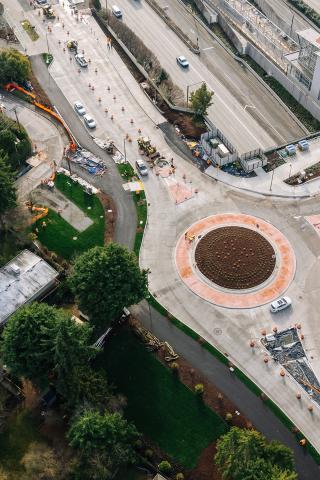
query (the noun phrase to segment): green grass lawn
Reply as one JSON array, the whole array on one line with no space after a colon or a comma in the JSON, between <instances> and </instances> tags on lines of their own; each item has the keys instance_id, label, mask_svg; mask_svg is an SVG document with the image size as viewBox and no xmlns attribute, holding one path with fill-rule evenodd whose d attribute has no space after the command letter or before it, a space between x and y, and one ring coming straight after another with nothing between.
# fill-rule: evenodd
<instances>
[{"instance_id":1,"label":"green grass lawn","mask_svg":"<svg viewBox=\"0 0 320 480\"><path fill-rule=\"evenodd\" d=\"M157 444L167 454L188 469L194 468L202 451L222 434L226 432L228 427L222 419L211 410L203 404L202 400L180 382L170 370L161 364L129 330L125 329L109 341L105 350L98 360L99 364L106 369L108 377L128 399L126 414L129 419L133 421L139 430Z\"/></svg>"},{"instance_id":2,"label":"green grass lawn","mask_svg":"<svg viewBox=\"0 0 320 480\"><path fill-rule=\"evenodd\" d=\"M61 191L64 195L81 209L93 221L92 225L82 232L79 232L68 223L57 213L50 209L49 213L45 219L48 228L44 229L41 226L43 219L40 219L35 225L39 230L38 238L40 242L46 246L51 251L53 251L65 259L70 260L73 256L83 252L92 247L98 245L102 246L104 243L104 235L105 223L104 210L100 201L96 195L90 195L86 194L80 185L74 183L67 177L61 174L56 177L55 187ZM77 236L77 240L72 239Z\"/></svg>"},{"instance_id":3,"label":"green grass lawn","mask_svg":"<svg viewBox=\"0 0 320 480\"><path fill-rule=\"evenodd\" d=\"M41 437L38 431L38 427L35 420L26 409L11 417L4 432L0 434L0 465L8 475L9 480L19 480L24 469L20 462L32 442L41 441Z\"/></svg>"},{"instance_id":4,"label":"green grass lawn","mask_svg":"<svg viewBox=\"0 0 320 480\"><path fill-rule=\"evenodd\" d=\"M134 202L135 202L137 214L137 227L143 229L145 228L147 217L147 203L145 193L146 192L142 191L138 194L136 193L132 193ZM143 237L143 231L137 231L136 233L134 245L134 250L135 254L136 254L138 258Z\"/></svg>"},{"instance_id":5,"label":"green grass lawn","mask_svg":"<svg viewBox=\"0 0 320 480\"><path fill-rule=\"evenodd\" d=\"M21 23L21 24L23 28L27 33L31 39L32 41L36 41L39 37L39 36L35 29L30 23L28 20L23 20Z\"/></svg>"}]
</instances>

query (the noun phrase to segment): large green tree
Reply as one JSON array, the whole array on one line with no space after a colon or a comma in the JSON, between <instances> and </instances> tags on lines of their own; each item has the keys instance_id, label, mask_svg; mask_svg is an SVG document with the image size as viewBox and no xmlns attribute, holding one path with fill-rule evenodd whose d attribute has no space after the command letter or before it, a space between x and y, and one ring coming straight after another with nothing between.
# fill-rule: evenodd
<instances>
[{"instance_id":1,"label":"large green tree","mask_svg":"<svg viewBox=\"0 0 320 480\"><path fill-rule=\"evenodd\" d=\"M54 367L53 355L54 353L54 346L57 329L57 324L61 321L62 315L60 311L44 303L33 303L18 310L8 321L4 329L2 337L2 345L3 361L9 368L13 374L19 377L25 377L37 383L42 381Z\"/></svg>"},{"instance_id":2,"label":"large green tree","mask_svg":"<svg viewBox=\"0 0 320 480\"><path fill-rule=\"evenodd\" d=\"M137 261L136 256L124 247L110 242L106 247L95 247L80 255L76 260L69 278L70 286L78 301L81 310L90 315L91 321L96 325L107 326L120 315L124 307L137 303L144 297L147 287L147 271L140 271Z\"/></svg>"},{"instance_id":3,"label":"large green tree","mask_svg":"<svg viewBox=\"0 0 320 480\"><path fill-rule=\"evenodd\" d=\"M30 62L26 56L14 49L7 49L0 52L0 84L4 85L8 82L13 81L18 83L22 83L26 79L28 79L31 71Z\"/></svg>"},{"instance_id":4,"label":"large green tree","mask_svg":"<svg viewBox=\"0 0 320 480\"><path fill-rule=\"evenodd\" d=\"M110 413L106 411L102 414L94 410L84 410L82 414L75 417L71 425L67 435L71 447L75 448L79 453L82 460L88 469L99 465L100 478L109 478L120 466L132 463L136 460L134 445L139 435L134 425L129 423L118 413ZM91 473L89 478L92 478Z\"/></svg>"},{"instance_id":5,"label":"large green tree","mask_svg":"<svg viewBox=\"0 0 320 480\"><path fill-rule=\"evenodd\" d=\"M190 100L191 98L191 104L194 111L196 117L201 118L207 114L207 110L213 103L212 98L215 92L208 90L207 86L204 82L200 88L191 93Z\"/></svg>"},{"instance_id":6,"label":"large green tree","mask_svg":"<svg viewBox=\"0 0 320 480\"><path fill-rule=\"evenodd\" d=\"M267 442L266 438L260 433L254 430L240 429L234 426L229 432L221 437L217 443L217 452L215 456L215 461L222 473L223 479L230 480L252 480L277 479L280 474L282 479L295 480L297 477L294 471L293 451L278 442Z\"/></svg>"},{"instance_id":7,"label":"large green tree","mask_svg":"<svg viewBox=\"0 0 320 480\"><path fill-rule=\"evenodd\" d=\"M5 213L16 206L16 189L14 183L14 178L13 174L11 170L8 166L6 162L6 156L0 153L0 228L3 227L4 222L3 218Z\"/></svg>"}]
</instances>

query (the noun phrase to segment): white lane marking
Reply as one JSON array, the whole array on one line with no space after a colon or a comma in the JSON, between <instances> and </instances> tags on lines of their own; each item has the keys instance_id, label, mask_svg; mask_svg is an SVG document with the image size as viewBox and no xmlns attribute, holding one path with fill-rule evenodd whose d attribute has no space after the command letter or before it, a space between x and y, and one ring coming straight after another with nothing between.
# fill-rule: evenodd
<instances>
[{"instance_id":1,"label":"white lane marking","mask_svg":"<svg viewBox=\"0 0 320 480\"><path fill-rule=\"evenodd\" d=\"M213 46L209 47L207 47L202 49L202 51L210 50L216 48Z\"/></svg>"}]
</instances>

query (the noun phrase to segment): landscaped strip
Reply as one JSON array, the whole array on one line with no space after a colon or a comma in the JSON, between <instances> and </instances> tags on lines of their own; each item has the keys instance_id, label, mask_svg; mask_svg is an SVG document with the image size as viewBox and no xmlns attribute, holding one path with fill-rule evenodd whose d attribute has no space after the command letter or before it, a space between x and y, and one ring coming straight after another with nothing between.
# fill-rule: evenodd
<instances>
[{"instance_id":1,"label":"landscaped strip","mask_svg":"<svg viewBox=\"0 0 320 480\"><path fill-rule=\"evenodd\" d=\"M100 246L104 246L104 241L105 219L103 206L97 196L87 194L80 185L75 183L68 177L58 173L55 183L55 187L63 193L66 198L67 198L80 208L94 223L81 233L73 227L57 213L51 209L46 217L37 221L35 225L38 229L38 240L49 249L65 259L69 260L74 256L83 252L96 245ZM47 227L41 227L44 220Z\"/></svg>"},{"instance_id":2,"label":"landscaped strip","mask_svg":"<svg viewBox=\"0 0 320 480\"><path fill-rule=\"evenodd\" d=\"M128 399L128 405L126 409L126 416L135 423L138 429L158 445L168 455L180 463L187 469L194 468L203 450L228 430L228 426L222 418L204 404L202 400L181 382L174 373L163 365L154 355L147 351L146 347L136 337L130 329L122 329L118 335L110 339L108 346L98 359L99 366L105 368L108 377Z\"/></svg>"},{"instance_id":3,"label":"landscaped strip","mask_svg":"<svg viewBox=\"0 0 320 480\"><path fill-rule=\"evenodd\" d=\"M21 23L21 24L23 28L27 33L31 39L32 41L36 41L39 37L38 33L36 32L35 27L30 24L29 20L23 20Z\"/></svg>"}]
</instances>

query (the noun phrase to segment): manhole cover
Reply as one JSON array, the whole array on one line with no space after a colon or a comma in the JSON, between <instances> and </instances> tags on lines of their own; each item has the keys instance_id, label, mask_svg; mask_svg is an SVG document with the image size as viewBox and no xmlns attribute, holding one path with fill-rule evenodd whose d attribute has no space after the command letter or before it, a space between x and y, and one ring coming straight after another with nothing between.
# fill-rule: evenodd
<instances>
[{"instance_id":1,"label":"manhole cover","mask_svg":"<svg viewBox=\"0 0 320 480\"><path fill-rule=\"evenodd\" d=\"M222 333L222 329L220 328L214 328L213 332L215 336L216 335L221 335Z\"/></svg>"}]
</instances>

